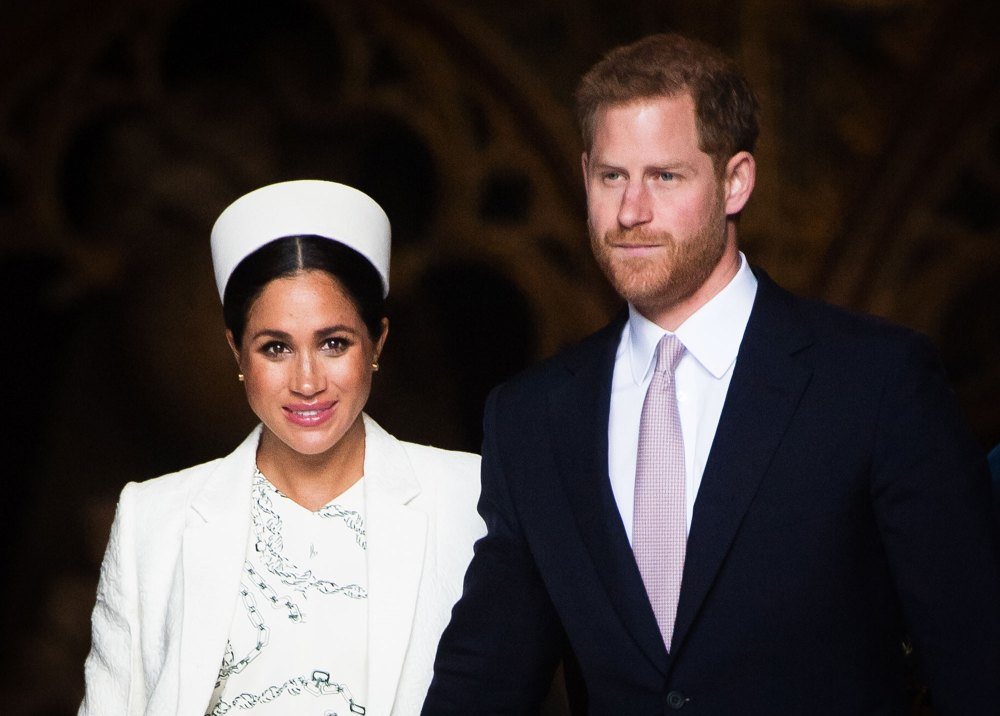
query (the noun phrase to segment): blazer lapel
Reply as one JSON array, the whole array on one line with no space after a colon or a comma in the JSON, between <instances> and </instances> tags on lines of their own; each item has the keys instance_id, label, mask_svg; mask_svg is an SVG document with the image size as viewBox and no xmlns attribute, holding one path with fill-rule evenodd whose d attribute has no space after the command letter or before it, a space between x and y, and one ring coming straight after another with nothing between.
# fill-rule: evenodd
<instances>
[{"instance_id":1,"label":"blazer lapel","mask_svg":"<svg viewBox=\"0 0 1000 716\"><path fill-rule=\"evenodd\" d=\"M681 649L755 494L810 378L812 372L794 355L810 344L811 335L794 316L789 295L775 285L763 272L758 271L758 290L695 504L688 540L682 586L672 642L674 655ZM767 420L761 420L762 405L767 407Z\"/></svg>"},{"instance_id":2,"label":"blazer lapel","mask_svg":"<svg viewBox=\"0 0 1000 716\"><path fill-rule=\"evenodd\" d=\"M251 484L260 429L258 428L231 454L219 462L190 505L182 546L183 594L180 619L180 633L178 714L201 714L207 708L221 664L236 605L250 526Z\"/></svg>"},{"instance_id":3,"label":"blazer lapel","mask_svg":"<svg viewBox=\"0 0 1000 716\"><path fill-rule=\"evenodd\" d=\"M424 562L427 527L427 518L423 513L407 505L421 490L403 446L366 415L365 487L367 522L368 601L368 700L366 711L370 716L387 716L392 710L405 654L409 645Z\"/></svg>"},{"instance_id":4,"label":"blazer lapel","mask_svg":"<svg viewBox=\"0 0 1000 716\"><path fill-rule=\"evenodd\" d=\"M555 449L566 495L573 509L576 523L619 618L634 641L658 669L665 671L667 667L667 654L612 492L608 470L608 423L611 381L616 351L625 319L624 315L596 335L577 352L567 356L568 379L552 393L550 404Z\"/></svg>"}]
</instances>

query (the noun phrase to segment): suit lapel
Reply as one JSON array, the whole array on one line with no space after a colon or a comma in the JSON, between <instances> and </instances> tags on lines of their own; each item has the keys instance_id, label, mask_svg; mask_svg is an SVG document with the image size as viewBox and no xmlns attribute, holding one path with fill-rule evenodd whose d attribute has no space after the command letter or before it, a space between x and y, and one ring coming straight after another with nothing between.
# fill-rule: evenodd
<instances>
[{"instance_id":1,"label":"suit lapel","mask_svg":"<svg viewBox=\"0 0 1000 716\"><path fill-rule=\"evenodd\" d=\"M635 642L657 668L667 670L667 654L614 499L608 472L608 422L611 381L616 350L625 319L623 315L567 357L568 378L551 394L550 405L554 447L566 495L572 507L576 523L619 618Z\"/></svg>"},{"instance_id":2,"label":"suit lapel","mask_svg":"<svg viewBox=\"0 0 1000 716\"><path fill-rule=\"evenodd\" d=\"M259 427L210 474L190 505L182 543L183 597L180 619L180 671L178 713L203 713L207 707L222 660L236 604L250 525L250 509L251 483L259 434Z\"/></svg>"},{"instance_id":3,"label":"suit lapel","mask_svg":"<svg viewBox=\"0 0 1000 716\"><path fill-rule=\"evenodd\" d=\"M368 576L368 714L381 715L391 713L405 655L409 644L424 563L427 528L427 516L407 505L420 491L420 485L401 444L365 415L366 445L365 469L366 521Z\"/></svg>"},{"instance_id":4,"label":"suit lapel","mask_svg":"<svg viewBox=\"0 0 1000 716\"><path fill-rule=\"evenodd\" d=\"M758 270L758 290L695 504L693 518L688 540L682 587L672 643L675 654L680 650L708 593L810 378L811 372L794 355L809 344L811 337L794 315L789 296ZM767 419L761 419L762 406L766 406Z\"/></svg>"}]
</instances>

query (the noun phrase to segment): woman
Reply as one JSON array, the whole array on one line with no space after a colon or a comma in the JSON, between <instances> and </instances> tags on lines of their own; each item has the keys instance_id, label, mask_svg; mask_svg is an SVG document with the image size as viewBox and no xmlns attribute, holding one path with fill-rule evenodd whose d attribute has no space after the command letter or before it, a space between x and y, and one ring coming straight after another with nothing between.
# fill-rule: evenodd
<instances>
[{"instance_id":1,"label":"woman","mask_svg":"<svg viewBox=\"0 0 1000 716\"><path fill-rule=\"evenodd\" d=\"M486 531L474 508L478 493L478 457L397 441L363 413L389 327L382 308L388 289L390 230L384 211L367 195L343 185L319 181L294 181L263 187L237 200L220 215L212 231L212 255L228 338L250 406L262 422L230 456L141 483L130 483L123 489L102 569L93 619L93 647L85 665L86 691L80 714L99 716L126 714L337 714L417 714L430 681L436 644L459 594L474 540Z\"/></svg>"}]
</instances>

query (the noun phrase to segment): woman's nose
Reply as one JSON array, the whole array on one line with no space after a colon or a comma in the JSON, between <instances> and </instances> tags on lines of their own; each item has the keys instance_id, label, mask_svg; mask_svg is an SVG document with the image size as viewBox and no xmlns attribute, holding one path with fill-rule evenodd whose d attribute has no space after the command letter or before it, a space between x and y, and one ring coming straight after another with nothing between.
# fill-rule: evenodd
<instances>
[{"instance_id":1,"label":"woman's nose","mask_svg":"<svg viewBox=\"0 0 1000 716\"><path fill-rule=\"evenodd\" d=\"M291 389L296 393L307 397L321 392L325 387L325 375L320 368L319 359L309 354L300 354L296 359Z\"/></svg>"}]
</instances>

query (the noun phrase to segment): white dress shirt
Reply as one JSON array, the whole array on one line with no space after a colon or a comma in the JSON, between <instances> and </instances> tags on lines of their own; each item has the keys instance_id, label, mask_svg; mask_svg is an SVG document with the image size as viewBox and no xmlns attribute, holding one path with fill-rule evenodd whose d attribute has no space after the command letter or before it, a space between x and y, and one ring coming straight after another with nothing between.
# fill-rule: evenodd
<instances>
[{"instance_id":1,"label":"white dress shirt","mask_svg":"<svg viewBox=\"0 0 1000 716\"><path fill-rule=\"evenodd\" d=\"M677 328L675 334L687 349L675 371L678 406L684 442L686 470L686 522L689 531L695 501L710 450L713 442L739 349L756 294L757 281L741 252L739 271L727 286ZM635 475L640 417L646 391L652 377L656 346L666 330L642 316L633 306L629 305L629 318L623 330L616 356L612 380L608 431L609 443L609 471L612 489L628 538L632 538Z\"/></svg>"}]
</instances>

